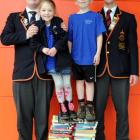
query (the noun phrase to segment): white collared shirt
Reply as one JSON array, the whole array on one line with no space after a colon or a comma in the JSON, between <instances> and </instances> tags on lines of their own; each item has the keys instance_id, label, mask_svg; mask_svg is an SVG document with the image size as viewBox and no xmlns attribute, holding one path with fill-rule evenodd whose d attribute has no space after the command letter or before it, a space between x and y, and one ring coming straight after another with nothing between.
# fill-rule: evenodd
<instances>
[{"instance_id":1,"label":"white collared shirt","mask_svg":"<svg viewBox=\"0 0 140 140\"><path fill-rule=\"evenodd\" d=\"M37 12L36 17L36 21L40 20L40 16L38 12L38 10L32 10L28 7L26 7L26 11L28 16L29 22L32 16L32 14L28 12L33 11Z\"/></svg>"},{"instance_id":2,"label":"white collared shirt","mask_svg":"<svg viewBox=\"0 0 140 140\"><path fill-rule=\"evenodd\" d=\"M111 20L113 20L117 7L116 5L115 7L111 8L111 12L112 10L111 14L110 12ZM106 15L106 14L109 9L110 8L104 7L105 17Z\"/></svg>"}]
</instances>

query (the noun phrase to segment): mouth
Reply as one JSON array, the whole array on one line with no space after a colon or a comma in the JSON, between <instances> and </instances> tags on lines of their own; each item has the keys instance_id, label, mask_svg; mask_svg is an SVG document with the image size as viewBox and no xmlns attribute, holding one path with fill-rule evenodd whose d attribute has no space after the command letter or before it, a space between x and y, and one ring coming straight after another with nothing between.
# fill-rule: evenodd
<instances>
[{"instance_id":1,"label":"mouth","mask_svg":"<svg viewBox=\"0 0 140 140\"><path fill-rule=\"evenodd\" d=\"M44 16L44 18L51 18L51 16Z\"/></svg>"},{"instance_id":2,"label":"mouth","mask_svg":"<svg viewBox=\"0 0 140 140\"><path fill-rule=\"evenodd\" d=\"M53 18L50 16L43 16L43 19L47 21L51 20Z\"/></svg>"}]
</instances>

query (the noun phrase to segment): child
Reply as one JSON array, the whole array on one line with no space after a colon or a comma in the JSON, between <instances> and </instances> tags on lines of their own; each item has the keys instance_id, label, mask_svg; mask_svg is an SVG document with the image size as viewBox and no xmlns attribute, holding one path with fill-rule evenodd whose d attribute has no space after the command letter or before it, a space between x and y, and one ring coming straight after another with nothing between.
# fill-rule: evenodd
<instances>
[{"instance_id":1,"label":"child","mask_svg":"<svg viewBox=\"0 0 140 140\"><path fill-rule=\"evenodd\" d=\"M69 44L71 48L71 54L73 61L73 65L72 69L73 71L73 75L76 81L76 86L78 97L78 101L79 105L77 114L80 119L87 119L87 121L91 121L95 120L95 113L93 104L94 92L94 82L96 77L96 73L95 70L100 61L100 56L102 44L102 33L105 32L105 27L103 23L102 17L97 13L94 12L90 10L89 6L91 2L91 0L76 0L76 3L80 9L79 13L72 14L69 18L68 32L69 36ZM84 81L86 85L86 101L85 103L84 92Z\"/></svg>"},{"instance_id":2,"label":"child","mask_svg":"<svg viewBox=\"0 0 140 140\"><path fill-rule=\"evenodd\" d=\"M63 21L61 18L55 16L54 17L56 8L55 3L51 0L43 0L40 5L40 14L45 23L42 30L44 31L42 32L43 36L45 36L43 40L44 40L43 46L47 46L45 47L41 47L41 50L45 56L46 57L45 64L46 71L52 76L55 84L55 88L58 101L60 105L60 116L62 120L68 120L69 118L72 119L76 118L76 114L74 110L74 106L72 100L72 92L70 74L71 73L70 64L71 60L69 52L68 45L67 33L61 28L61 23L62 25Z\"/></svg>"}]
</instances>

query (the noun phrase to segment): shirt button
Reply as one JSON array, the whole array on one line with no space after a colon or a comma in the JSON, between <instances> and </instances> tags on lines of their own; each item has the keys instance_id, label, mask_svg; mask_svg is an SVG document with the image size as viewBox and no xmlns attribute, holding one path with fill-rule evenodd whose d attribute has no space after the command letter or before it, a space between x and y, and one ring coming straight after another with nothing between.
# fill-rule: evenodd
<instances>
[{"instance_id":1,"label":"shirt button","mask_svg":"<svg viewBox=\"0 0 140 140\"><path fill-rule=\"evenodd\" d=\"M105 53L109 54L111 52L108 51Z\"/></svg>"}]
</instances>

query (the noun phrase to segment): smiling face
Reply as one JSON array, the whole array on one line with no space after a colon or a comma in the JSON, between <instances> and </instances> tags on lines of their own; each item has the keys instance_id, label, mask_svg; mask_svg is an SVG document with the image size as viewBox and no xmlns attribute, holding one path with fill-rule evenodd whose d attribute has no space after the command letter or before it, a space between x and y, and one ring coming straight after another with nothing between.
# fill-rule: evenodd
<instances>
[{"instance_id":1,"label":"smiling face","mask_svg":"<svg viewBox=\"0 0 140 140\"><path fill-rule=\"evenodd\" d=\"M50 3L46 1L44 2L40 5L40 15L43 20L45 20L45 22L50 22L55 14L55 7Z\"/></svg>"},{"instance_id":2,"label":"smiling face","mask_svg":"<svg viewBox=\"0 0 140 140\"><path fill-rule=\"evenodd\" d=\"M41 1L42 0L26 0L26 3L28 7L33 9L37 9Z\"/></svg>"},{"instance_id":3,"label":"smiling face","mask_svg":"<svg viewBox=\"0 0 140 140\"><path fill-rule=\"evenodd\" d=\"M87 8L91 2L91 0L76 0L76 3L79 7L81 9Z\"/></svg>"}]
</instances>

